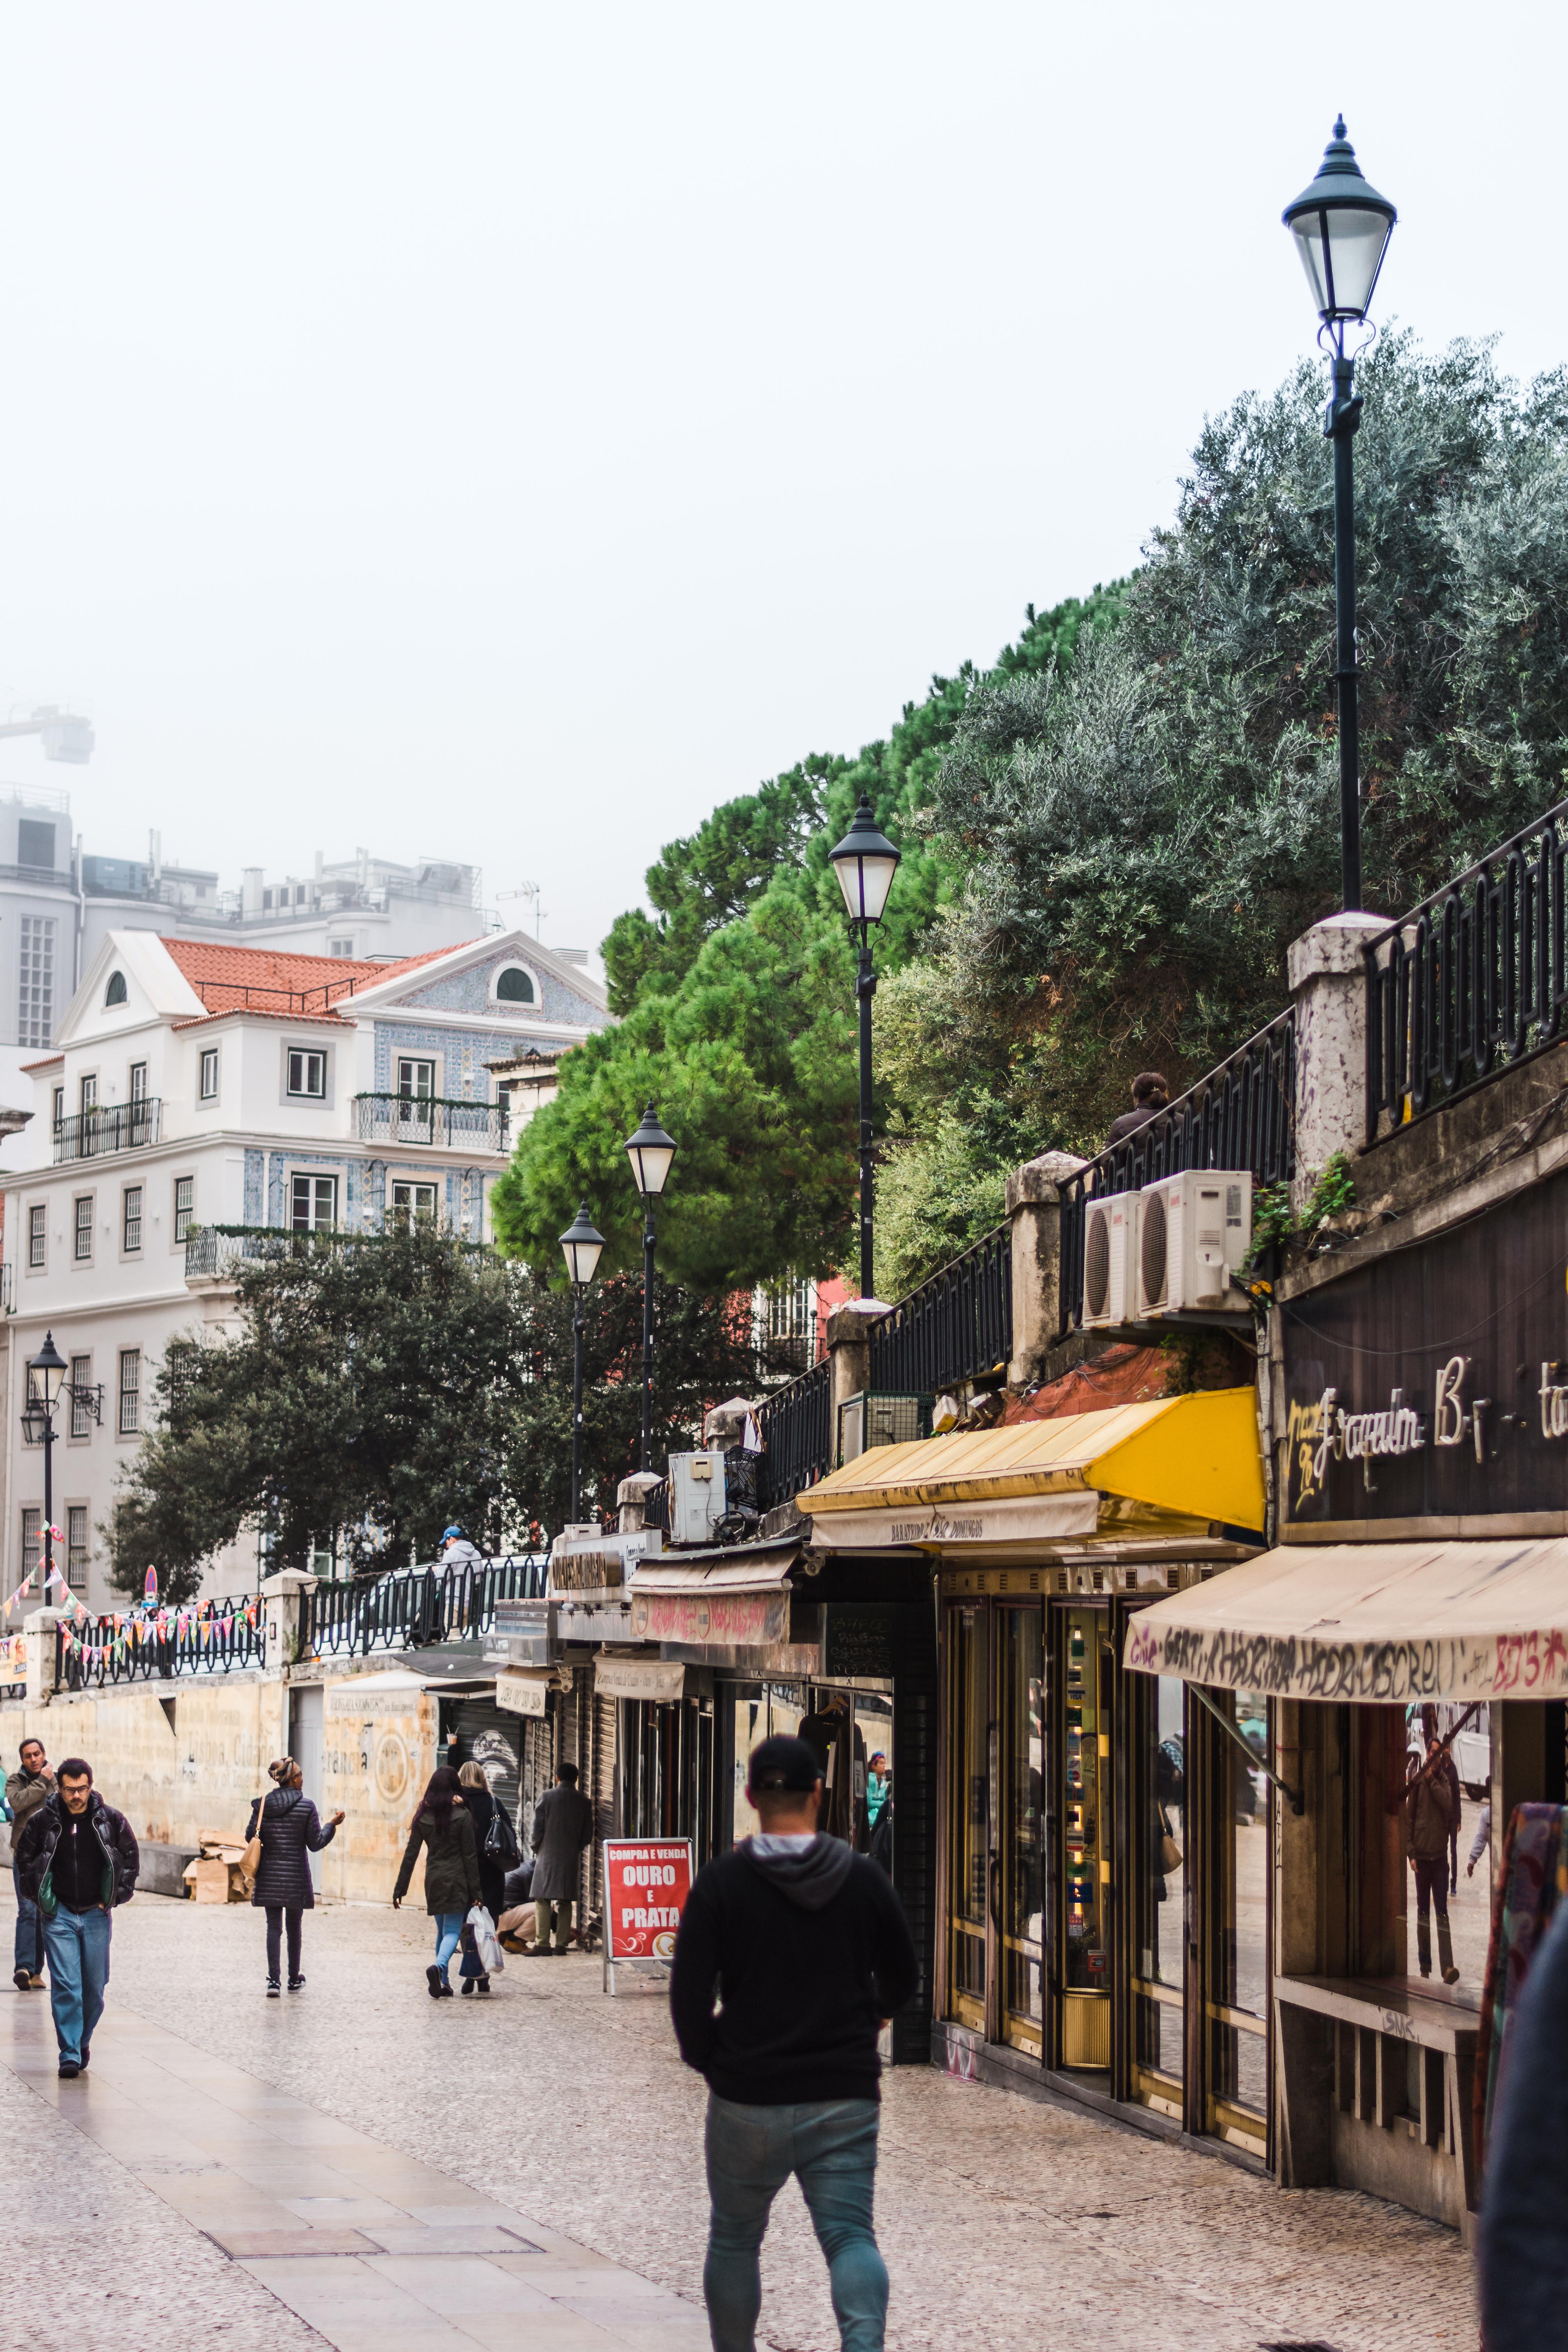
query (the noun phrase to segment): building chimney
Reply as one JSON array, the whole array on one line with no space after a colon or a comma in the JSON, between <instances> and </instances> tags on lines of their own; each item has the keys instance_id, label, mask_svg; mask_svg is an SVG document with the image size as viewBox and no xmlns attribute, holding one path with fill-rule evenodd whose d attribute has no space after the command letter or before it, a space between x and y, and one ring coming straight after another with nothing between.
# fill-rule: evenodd
<instances>
[{"instance_id":1,"label":"building chimney","mask_svg":"<svg viewBox=\"0 0 1568 2352\"><path fill-rule=\"evenodd\" d=\"M260 915L262 905L263 867L248 866L243 870L242 911L245 916Z\"/></svg>"}]
</instances>

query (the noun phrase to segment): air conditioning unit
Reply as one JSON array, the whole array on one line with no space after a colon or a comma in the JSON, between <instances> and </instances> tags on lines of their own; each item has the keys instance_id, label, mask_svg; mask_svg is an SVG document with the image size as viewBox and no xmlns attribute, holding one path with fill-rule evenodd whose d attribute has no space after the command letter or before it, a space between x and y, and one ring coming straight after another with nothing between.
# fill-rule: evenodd
<instances>
[{"instance_id":1,"label":"air conditioning unit","mask_svg":"<svg viewBox=\"0 0 1568 2352\"><path fill-rule=\"evenodd\" d=\"M931 1399L925 1396L884 1394L862 1391L844 1401L838 1408L838 1463L847 1464L871 1448L915 1442L930 1433Z\"/></svg>"},{"instance_id":2,"label":"air conditioning unit","mask_svg":"<svg viewBox=\"0 0 1568 2352\"><path fill-rule=\"evenodd\" d=\"M669 1537L673 1546L705 1546L715 1540L713 1529L727 1514L726 1458L721 1448L668 1456Z\"/></svg>"},{"instance_id":3,"label":"air conditioning unit","mask_svg":"<svg viewBox=\"0 0 1568 2352\"><path fill-rule=\"evenodd\" d=\"M1237 1311L1245 1304L1229 1278L1247 1257L1250 1244L1252 1179L1247 1171L1185 1171L1144 1188L1139 1197L1136 1265L1138 1320L1149 1320L1192 1312Z\"/></svg>"},{"instance_id":4,"label":"air conditioning unit","mask_svg":"<svg viewBox=\"0 0 1568 2352\"><path fill-rule=\"evenodd\" d=\"M1084 1264L1081 1328L1122 1325L1133 1319L1136 1301L1135 1245L1140 1193L1131 1192L1089 1197L1085 1206Z\"/></svg>"}]
</instances>

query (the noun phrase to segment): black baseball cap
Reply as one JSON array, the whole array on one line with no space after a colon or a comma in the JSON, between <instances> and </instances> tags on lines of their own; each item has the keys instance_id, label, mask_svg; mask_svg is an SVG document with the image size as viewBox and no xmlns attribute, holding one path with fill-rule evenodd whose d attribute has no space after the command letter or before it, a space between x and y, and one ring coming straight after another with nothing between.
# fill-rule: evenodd
<instances>
[{"instance_id":1,"label":"black baseball cap","mask_svg":"<svg viewBox=\"0 0 1568 2352\"><path fill-rule=\"evenodd\" d=\"M816 1752L804 1739L782 1733L763 1740L751 1754L747 1783L749 1790L787 1791L809 1794L824 1774Z\"/></svg>"}]
</instances>

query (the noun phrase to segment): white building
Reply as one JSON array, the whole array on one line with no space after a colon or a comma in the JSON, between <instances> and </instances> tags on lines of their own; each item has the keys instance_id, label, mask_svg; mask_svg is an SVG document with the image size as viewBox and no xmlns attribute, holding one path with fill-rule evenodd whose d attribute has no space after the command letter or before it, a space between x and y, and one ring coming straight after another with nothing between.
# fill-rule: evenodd
<instances>
[{"instance_id":1,"label":"white building","mask_svg":"<svg viewBox=\"0 0 1568 2352\"><path fill-rule=\"evenodd\" d=\"M36 1104L28 1127L4 1144L5 1484L2 1595L14 1590L37 1555L43 1506L43 1449L23 1438L26 1361L50 1329L79 1389L102 1391L102 1422L68 1401L57 1412L52 1503L72 1586L90 1609L116 1605L101 1527L145 1426L153 1373L171 1341L221 1315L228 1300L222 1276L251 1228L378 1230L389 1215L428 1213L477 1239L489 1238L489 1190L504 1170L517 1127L493 1071L531 1052L552 1056L609 1022L603 992L588 975L517 931L389 964L167 938L138 929L112 932L99 944L58 1027L56 1051L28 1066Z\"/></svg>"}]
</instances>

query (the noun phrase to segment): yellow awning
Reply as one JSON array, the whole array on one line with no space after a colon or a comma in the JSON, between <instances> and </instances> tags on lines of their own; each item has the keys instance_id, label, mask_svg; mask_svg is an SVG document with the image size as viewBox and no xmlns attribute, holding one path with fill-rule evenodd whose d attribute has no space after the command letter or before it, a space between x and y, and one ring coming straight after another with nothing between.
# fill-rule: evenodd
<instances>
[{"instance_id":1,"label":"yellow awning","mask_svg":"<svg viewBox=\"0 0 1568 2352\"><path fill-rule=\"evenodd\" d=\"M836 1523L844 1513L953 1514L958 1507L982 1506L1025 1498L1060 1499L1063 1536L1091 1531L1093 1513L1081 1529L1068 1497L1108 1496L1193 1523L1216 1523L1261 1529L1265 1502L1255 1391L1249 1387L1128 1404L977 1433L943 1434L908 1444L873 1448L837 1470L799 1499L828 1542L843 1542Z\"/></svg>"},{"instance_id":2,"label":"yellow awning","mask_svg":"<svg viewBox=\"0 0 1568 2352\"><path fill-rule=\"evenodd\" d=\"M1537 1539L1369 1543L1275 1549L1153 1604L1131 1620L1123 1654L1127 1667L1209 1685L1329 1703L1397 1703L1416 1700L1558 1697L1568 1689L1568 1538Z\"/></svg>"}]
</instances>

